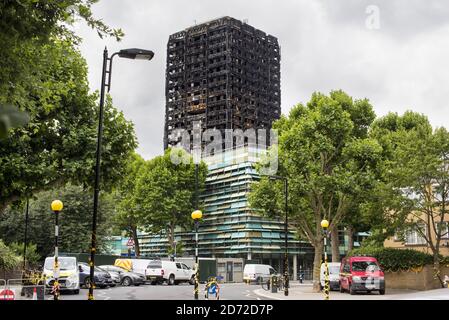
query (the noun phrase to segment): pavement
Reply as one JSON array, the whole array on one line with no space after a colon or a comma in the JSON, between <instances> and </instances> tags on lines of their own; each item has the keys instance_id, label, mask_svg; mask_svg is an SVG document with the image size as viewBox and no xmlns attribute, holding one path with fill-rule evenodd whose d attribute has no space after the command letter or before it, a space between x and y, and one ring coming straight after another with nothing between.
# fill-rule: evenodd
<instances>
[{"instance_id":1,"label":"pavement","mask_svg":"<svg viewBox=\"0 0 449 320\"><path fill-rule=\"evenodd\" d=\"M381 295L377 292L367 293L359 293L355 295L351 295L348 293L341 293L338 291L330 291L330 300L449 300L449 289L447 288L424 291L393 289L387 289L385 295ZM267 299L282 300L323 300L324 296L323 293L317 293L313 291L313 287L311 283L307 283L303 284L291 284L289 290L289 295L285 296L283 291L279 291L276 293L260 288L253 290L254 294Z\"/></svg>"}]
</instances>

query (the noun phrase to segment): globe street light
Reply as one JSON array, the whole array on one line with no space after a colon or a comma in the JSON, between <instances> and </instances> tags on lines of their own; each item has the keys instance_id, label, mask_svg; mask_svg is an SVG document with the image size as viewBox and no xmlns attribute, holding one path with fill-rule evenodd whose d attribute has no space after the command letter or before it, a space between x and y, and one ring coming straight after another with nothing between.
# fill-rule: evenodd
<instances>
[{"instance_id":1,"label":"globe street light","mask_svg":"<svg viewBox=\"0 0 449 320\"><path fill-rule=\"evenodd\" d=\"M97 144L96 154L95 175L94 193L93 216L90 257L89 266L90 264L90 277L91 281L89 288L88 299L93 301L94 297L93 295L94 283L94 269L96 246L96 228L97 222L98 202L100 187L100 165L103 129L104 105L105 89L108 88L108 92L110 91L112 70L112 62L115 55L124 58L132 59L151 60L155 54L152 51L148 50L134 48L121 50L115 53L109 58L106 46L103 53L103 63L101 87L100 98L100 106L98 123ZM106 80L107 74L109 79Z\"/></svg>"},{"instance_id":2,"label":"globe street light","mask_svg":"<svg viewBox=\"0 0 449 320\"><path fill-rule=\"evenodd\" d=\"M191 217L194 221L195 229L195 274L194 295L194 300L198 300L199 273L198 252L198 229L199 221L202 217L202 213L200 210L196 210L192 212Z\"/></svg>"},{"instance_id":3,"label":"globe street light","mask_svg":"<svg viewBox=\"0 0 449 320\"><path fill-rule=\"evenodd\" d=\"M54 300L59 300L59 281L58 283L59 275L58 250L58 246L59 228L58 221L59 213L63 208L63 203L59 200L54 200L51 204L51 208L55 215L55 240L54 261L53 276L54 280L53 285L53 290Z\"/></svg>"},{"instance_id":4,"label":"globe street light","mask_svg":"<svg viewBox=\"0 0 449 320\"><path fill-rule=\"evenodd\" d=\"M321 222L321 227L323 228L324 234L324 254L325 274L325 281L324 290L325 300L329 300L329 289L330 291L329 282L329 272L327 260L327 238L328 234L327 232L329 225L329 221L325 219L324 218Z\"/></svg>"}]
</instances>

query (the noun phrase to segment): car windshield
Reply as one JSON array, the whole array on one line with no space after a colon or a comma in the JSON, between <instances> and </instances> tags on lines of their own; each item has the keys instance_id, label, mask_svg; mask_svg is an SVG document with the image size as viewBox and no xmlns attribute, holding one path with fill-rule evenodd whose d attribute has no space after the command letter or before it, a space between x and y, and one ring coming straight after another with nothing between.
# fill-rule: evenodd
<instances>
[{"instance_id":1,"label":"car windshield","mask_svg":"<svg viewBox=\"0 0 449 320\"><path fill-rule=\"evenodd\" d=\"M76 260L73 258L68 258L60 257L58 258L59 268L61 270L72 270L76 268ZM44 269L51 270L54 268L54 258L47 258L45 261Z\"/></svg>"},{"instance_id":2,"label":"car windshield","mask_svg":"<svg viewBox=\"0 0 449 320\"><path fill-rule=\"evenodd\" d=\"M371 271L369 272L377 271L380 269L376 262L372 261L356 261L352 263L352 270L355 271Z\"/></svg>"}]
</instances>

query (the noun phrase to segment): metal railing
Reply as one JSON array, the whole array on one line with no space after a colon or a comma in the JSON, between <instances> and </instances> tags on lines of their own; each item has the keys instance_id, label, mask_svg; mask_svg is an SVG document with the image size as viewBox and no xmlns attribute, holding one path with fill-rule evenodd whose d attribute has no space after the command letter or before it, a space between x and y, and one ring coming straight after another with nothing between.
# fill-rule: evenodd
<instances>
[{"instance_id":1,"label":"metal railing","mask_svg":"<svg viewBox=\"0 0 449 320\"><path fill-rule=\"evenodd\" d=\"M41 281L34 283L29 279L25 278L23 279L11 279L7 280L5 288L12 291L14 294L14 300L45 300L45 283Z\"/></svg>"}]
</instances>

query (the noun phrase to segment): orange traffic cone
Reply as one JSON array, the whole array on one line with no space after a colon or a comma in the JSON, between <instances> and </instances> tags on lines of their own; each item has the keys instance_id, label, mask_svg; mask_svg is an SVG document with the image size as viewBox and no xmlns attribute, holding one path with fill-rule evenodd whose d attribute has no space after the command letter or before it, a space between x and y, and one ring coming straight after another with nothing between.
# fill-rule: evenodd
<instances>
[{"instance_id":1,"label":"orange traffic cone","mask_svg":"<svg viewBox=\"0 0 449 320\"><path fill-rule=\"evenodd\" d=\"M32 300L37 300L37 292L36 287L34 287L33 292Z\"/></svg>"}]
</instances>

